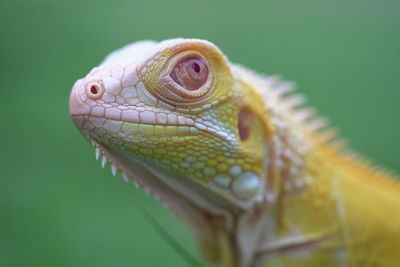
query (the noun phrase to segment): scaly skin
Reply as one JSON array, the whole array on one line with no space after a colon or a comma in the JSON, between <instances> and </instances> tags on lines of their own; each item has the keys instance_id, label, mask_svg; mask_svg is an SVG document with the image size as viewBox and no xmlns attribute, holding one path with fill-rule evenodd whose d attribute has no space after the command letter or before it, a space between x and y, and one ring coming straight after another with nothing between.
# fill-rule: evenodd
<instances>
[{"instance_id":1,"label":"scaly skin","mask_svg":"<svg viewBox=\"0 0 400 267\"><path fill-rule=\"evenodd\" d=\"M113 53L98 67L94 68L86 77L77 81L71 91L70 110L73 121L86 138L96 147L96 154L103 156L103 165L110 162L113 173L120 171L127 180L131 180L155 196L181 219L193 232L204 260L220 266L398 266L400 261L400 185L388 174L374 168L351 152L345 152L329 131L321 132L323 125L310 109L298 109L302 99L298 96L284 97L293 87L273 77L262 77L244 68L228 62L218 48L206 41L191 39L175 39L157 43L148 41L132 44Z\"/></svg>"}]
</instances>

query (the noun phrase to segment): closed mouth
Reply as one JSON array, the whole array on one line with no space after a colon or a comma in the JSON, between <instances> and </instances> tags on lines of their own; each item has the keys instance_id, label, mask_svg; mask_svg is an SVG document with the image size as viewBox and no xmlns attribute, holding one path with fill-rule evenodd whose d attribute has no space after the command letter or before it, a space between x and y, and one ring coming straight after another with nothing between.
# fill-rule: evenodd
<instances>
[{"instance_id":1,"label":"closed mouth","mask_svg":"<svg viewBox=\"0 0 400 267\"><path fill-rule=\"evenodd\" d=\"M122 133L126 135L135 135L139 134L142 136L168 137L179 136L191 136L199 134L199 129L195 126L172 124L163 124L147 122L136 122L132 121L120 120L112 118L106 116L86 115L81 114L81 115L74 114L70 117L79 119L76 122L77 126L83 130L92 131L96 133L96 129L101 129L105 130L110 133Z\"/></svg>"}]
</instances>

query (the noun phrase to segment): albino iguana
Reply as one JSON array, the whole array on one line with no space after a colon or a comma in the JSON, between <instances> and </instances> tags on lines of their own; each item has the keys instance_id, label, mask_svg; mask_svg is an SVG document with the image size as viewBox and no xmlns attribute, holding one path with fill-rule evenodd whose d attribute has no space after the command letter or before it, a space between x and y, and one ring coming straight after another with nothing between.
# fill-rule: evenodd
<instances>
[{"instance_id":1,"label":"albino iguana","mask_svg":"<svg viewBox=\"0 0 400 267\"><path fill-rule=\"evenodd\" d=\"M365 163L335 141L331 131L321 132L323 125L310 108L301 108L301 97L286 95L293 89L290 83L282 82L275 77L262 76L228 61L219 49L209 42L195 39L174 39L161 42L145 41L134 43L112 53L97 67L93 68L87 76L77 81L73 87L69 103L72 119L84 136L90 140L96 149L97 157L103 156L102 164L109 163L114 174L118 171L125 177L147 190L173 211L193 232L204 261L223 267L284 266L400 266L400 186L394 177Z\"/></svg>"}]
</instances>

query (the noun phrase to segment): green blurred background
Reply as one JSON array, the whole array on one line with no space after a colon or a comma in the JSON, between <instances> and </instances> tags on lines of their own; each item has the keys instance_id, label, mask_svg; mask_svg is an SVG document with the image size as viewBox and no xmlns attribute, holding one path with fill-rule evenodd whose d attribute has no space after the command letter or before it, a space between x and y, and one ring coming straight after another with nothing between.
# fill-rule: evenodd
<instances>
[{"instance_id":1,"label":"green blurred background","mask_svg":"<svg viewBox=\"0 0 400 267\"><path fill-rule=\"evenodd\" d=\"M207 39L217 44L231 60L268 74L282 73L285 78L296 81L313 106L330 119L357 150L396 171L400 171L398 144L400 129L400 2L396 0L347 0L325 1L318 0L288 1L174 1L100 1L0 0L1 109L0 242L0 266L184 266L188 266L153 229L140 212L142 206L150 211L167 230L194 255L195 251L190 234L157 202L118 176L112 177L109 168L102 169L94 157L94 151L74 127L68 115L67 103L70 89L75 80L83 76L109 52L130 42L145 39L161 40L176 37L193 37Z\"/></svg>"}]
</instances>

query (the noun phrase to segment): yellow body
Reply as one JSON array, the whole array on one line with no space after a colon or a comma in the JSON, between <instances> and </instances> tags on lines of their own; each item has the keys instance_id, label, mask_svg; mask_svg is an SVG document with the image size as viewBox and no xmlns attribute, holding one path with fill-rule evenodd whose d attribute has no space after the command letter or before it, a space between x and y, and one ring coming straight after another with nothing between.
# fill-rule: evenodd
<instances>
[{"instance_id":1,"label":"yellow body","mask_svg":"<svg viewBox=\"0 0 400 267\"><path fill-rule=\"evenodd\" d=\"M300 176L295 178L287 178L284 171L276 176L280 194L274 211L267 216L276 215L278 239L307 240L319 240L315 243L303 245L293 249L272 249L265 253L264 266L383 266L400 266L400 184L397 178L382 170L376 168L364 159L352 152L346 151L343 147L332 141L332 136L320 132L312 124L294 119L299 112L290 107L284 111L286 115L278 117L287 126L282 138L290 138L291 133L301 132L302 137L300 143L285 147L293 152L297 152L296 145L306 144L308 150L303 154L305 168ZM248 86L247 90L253 92L247 95L255 97L248 102L257 104L264 88L256 88L258 76L246 75L237 75L247 80ZM280 105L284 105L288 100L281 98ZM266 119L265 124L270 123L272 114ZM271 136L271 131L265 131L264 136ZM268 95L263 97L268 107ZM285 185L284 179L288 180L289 186ZM238 72L247 71L239 68ZM277 134L275 128L272 135Z\"/></svg>"},{"instance_id":2,"label":"yellow body","mask_svg":"<svg viewBox=\"0 0 400 267\"><path fill-rule=\"evenodd\" d=\"M230 63L218 48L207 41L192 39L174 39L159 43L148 41L135 43L110 54L101 65L95 68L85 77L75 83L70 99L70 111L75 124L96 148L96 153L103 156L103 164L110 163L114 172L121 171L125 178L143 187L168 207L193 231L204 261L223 267L312 266L372 266L381 267L400 266L400 185L394 178L376 169L332 142L334 138L329 131L321 131L324 127L311 111L301 107L301 98L287 95L292 86L273 77L260 76L245 68Z\"/></svg>"},{"instance_id":3,"label":"yellow body","mask_svg":"<svg viewBox=\"0 0 400 267\"><path fill-rule=\"evenodd\" d=\"M314 178L306 190L284 200L282 204L282 218L281 231L285 236L291 227L297 228L303 235L311 237L328 236L333 233L333 237L328 239L311 249L306 254L292 253L274 253L266 257L271 259L264 266L381 266L400 266L400 187L394 179L359 162L356 158L340 154L333 149L324 145L320 145L310 152L307 164L309 173ZM269 265L272 261L274 265Z\"/></svg>"}]
</instances>

